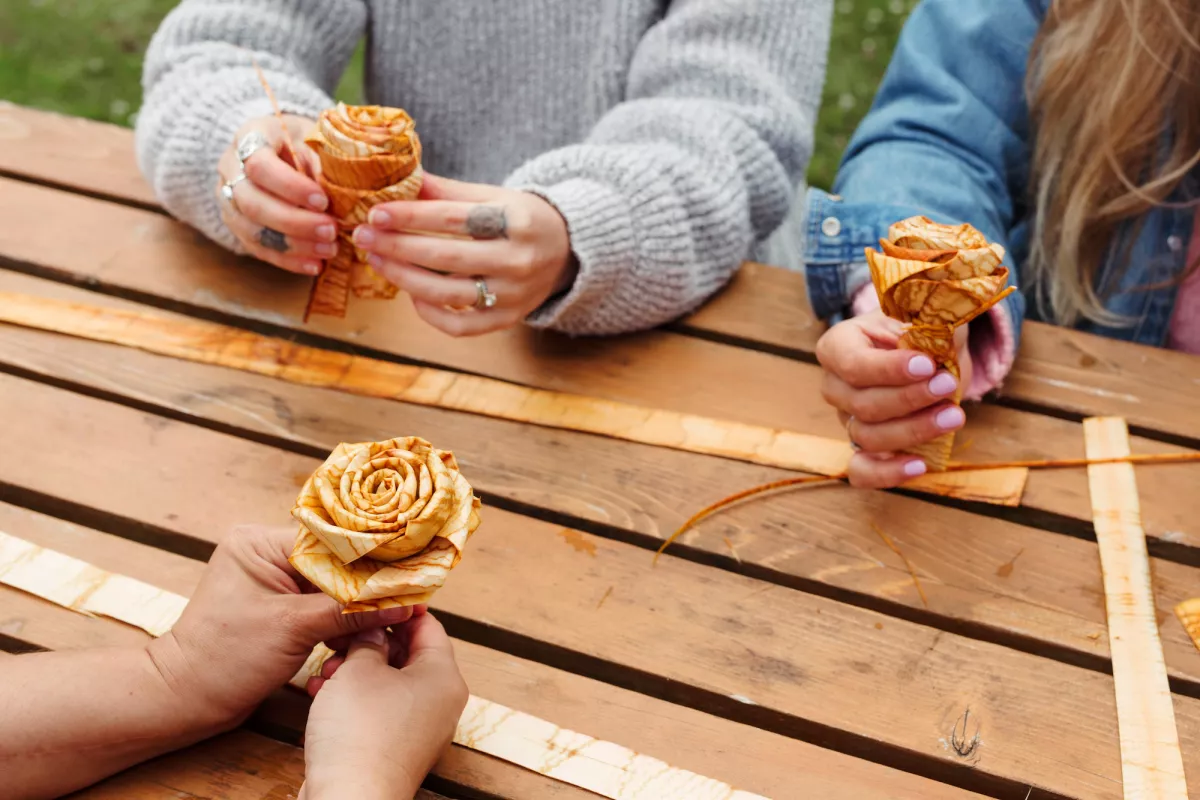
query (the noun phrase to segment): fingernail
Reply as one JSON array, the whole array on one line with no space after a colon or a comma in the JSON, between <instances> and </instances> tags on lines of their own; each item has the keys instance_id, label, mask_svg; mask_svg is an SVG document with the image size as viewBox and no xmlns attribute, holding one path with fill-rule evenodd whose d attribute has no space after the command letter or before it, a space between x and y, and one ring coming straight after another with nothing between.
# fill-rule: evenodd
<instances>
[{"instance_id":1,"label":"fingernail","mask_svg":"<svg viewBox=\"0 0 1200 800\"><path fill-rule=\"evenodd\" d=\"M947 396L953 393L957 387L957 381L954 376L948 373L941 373L933 378L928 385L929 391L936 396Z\"/></svg>"},{"instance_id":2,"label":"fingernail","mask_svg":"<svg viewBox=\"0 0 1200 800\"><path fill-rule=\"evenodd\" d=\"M911 477L917 477L926 473L927 467L923 460L914 460L906 463L903 469L906 476Z\"/></svg>"},{"instance_id":3,"label":"fingernail","mask_svg":"<svg viewBox=\"0 0 1200 800\"><path fill-rule=\"evenodd\" d=\"M387 227L391 222L391 218L389 214L381 209L374 209L369 212L368 221L371 225L382 227Z\"/></svg>"},{"instance_id":4,"label":"fingernail","mask_svg":"<svg viewBox=\"0 0 1200 800\"><path fill-rule=\"evenodd\" d=\"M324 224L317 227L316 232L319 238L328 241L333 241L336 237L336 230L334 226L329 224Z\"/></svg>"},{"instance_id":5,"label":"fingernail","mask_svg":"<svg viewBox=\"0 0 1200 800\"><path fill-rule=\"evenodd\" d=\"M314 262L306 262L302 267L305 272L310 275L316 275L320 273L321 269L321 265Z\"/></svg>"},{"instance_id":6,"label":"fingernail","mask_svg":"<svg viewBox=\"0 0 1200 800\"><path fill-rule=\"evenodd\" d=\"M309 196L308 201L310 207L318 211L324 211L328 205L328 200L326 196L318 193L315 193Z\"/></svg>"},{"instance_id":7,"label":"fingernail","mask_svg":"<svg viewBox=\"0 0 1200 800\"><path fill-rule=\"evenodd\" d=\"M938 428L944 431L954 430L962 426L965 422L965 415L961 408L953 406L939 411L935 419Z\"/></svg>"},{"instance_id":8,"label":"fingernail","mask_svg":"<svg viewBox=\"0 0 1200 800\"><path fill-rule=\"evenodd\" d=\"M908 371L911 376L918 378L929 377L933 375L935 371L935 366L931 359L923 355L912 357L908 364Z\"/></svg>"},{"instance_id":9,"label":"fingernail","mask_svg":"<svg viewBox=\"0 0 1200 800\"><path fill-rule=\"evenodd\" d=\"M336 244L328 243L320 243L314 248L318 255L325 257L331 257L337 254L338 249Z\"/></svg>"},{"instance_id":10,"label":"fingernail","mask_svg":"<svg viewBox=\"0 0 1200 800\"><path fill-rule=\"evenodd\" d=\"M384 626L397 625L408 621L415 613L414 607L392 607L380 611L379 620Z\"/></svg>"},{"instance_id":11,"label":"fingernail","mask_svg":"<svg viewBox=\"0 0 1200 800\"><path fill-rule=\"evenodd\" d=\"M379 255L375 254L368 254L367 260L370 266L375 267L380 267L383 263L383 259Z\"/></svg>"},{"instance_id":12,"label":"fingernail","mask_svg":"<svg viewBox=\"0 0 1200 800\"><path fill-rule=\"evenodd\" d=\"M376 241L376 236L373 230L369 227L360 225L355 230L353 236L355 244L366 247L371 245Z\"/></svg>"},{"instance_id":13,"label":"fingernail","mask_svg":"<svg viewBox=\"0 0 1200 800\"><path fill-rule=\"evenodd\" d=\"M383 646L386 642L386 634L383 628L376 627L365 630L359 632L356 637L360 642L367 643L378 646Z\"/></svg>"}]
</instances>

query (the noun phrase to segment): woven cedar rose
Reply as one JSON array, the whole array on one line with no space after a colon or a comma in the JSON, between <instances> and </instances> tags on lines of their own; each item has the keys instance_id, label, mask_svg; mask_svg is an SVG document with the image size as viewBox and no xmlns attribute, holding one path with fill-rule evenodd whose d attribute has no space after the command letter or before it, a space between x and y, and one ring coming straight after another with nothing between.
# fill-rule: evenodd
<instances>
[{"instance_id":1,"label":"woven cedar rose","mask_svg":"<svg viewBox=\"0 0 1200 800\"><path fill-rule=\"evenodd\" d=\"M982 234L970 225L947 226L935 223L924 217L913 217L890 226L888 239L880 240L881 252L868 248L866 254L873 282L885 315L910 325L900 340L900 346L925 352L940 366L959 378L960 374L954 342L955 329L977 317L1013 290L1004 288L1008 278L1008 269L1002 265L1005 249L997 244L990 244ZM923 458L931 471L944 471L954 442L954 433L949 433L908 452ZM962 401L961 385L954 398L955 403Z\"/></svg>"},{"instance_id":2,"label":"woven cedar rose","mask_svg":"<svg viewBox=\"0 0 1200 800\"><path fill-rule=\"evenodd\" d=\"M479 524L479 502L450 452L435 449L423 439L412 437L377 442L339 445L304 485L291 514L302 526L290 560L297 570L323 591L346 605L347 612L424 603L443 584L450 570L457 564L468 539Z\"/></svg>"},{"instance_id":3,"label":"woven cedar rose","mask_svg":"<svg viewBox=\"0 0 1200 800\"><path fill-rule=\"evenodd\" d=\"M376 106L339 106L323 112L305 141L318 155L322 167L318 179L330 199L330 213L338 219L340 243L338 255L329 261L315 283L307 312L345 317L350 290L360 297L389 299L395 296L397 289L376 274L366 262L366 254L355 248L350 237L354 228L366 221L370 208L381 202L417 199L424 176L420 166L421 145L412 120L403 110Z\"/></svg>"}]
</instances>

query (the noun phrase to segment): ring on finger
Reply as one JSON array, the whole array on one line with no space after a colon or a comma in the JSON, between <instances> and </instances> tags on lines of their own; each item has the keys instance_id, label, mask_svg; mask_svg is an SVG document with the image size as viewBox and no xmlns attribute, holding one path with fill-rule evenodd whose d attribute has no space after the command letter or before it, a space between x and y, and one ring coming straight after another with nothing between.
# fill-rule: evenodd
<instances>
[{"instance_id":1,"label":"ring on finger","mask_svg":"<svg viewBox=\"0 0 1200 800\"><path fill-rule=\"evenodd\" d=\"M493 308L497 302L497 297L494 292L489 291L486 281L482 276L476 276L474 279L476 290L476 300L473 307L480 311Z\"/></svg>"},{"instance_id":2,"label":"ring on finger","mask_svg":"<svg viewBox=\"0 0 1200 800\"><path fill-rule=\"evenodd\" d=\"M845 426L849 438L851 449L857 452L862 450L862 448L855 439L852 429L852 427L855 422L855 417L851 415L847 420Z\"/></svg>"},{"instance_id":3,"label":"ring on finger","mask_svg":"<svg viewBox=\"0 0 1200 800\"><path fill-rule=\"evenodd\" d=\"M226 181L221 185L220 192L222 197L229 205L234 212L240 213L234 194L234 189L239 182L247 179L247 175L243 172L241 172L230 180Z\"/></svg>"},{"instance_id":4,"label":"ring on finger","mask_svg":"<svg viewBox=\"0 0 1200 800\"><path fill-rule=\"evenodd\" d=\"M238 143L236 149L236 154L239 161L244 167L247 160L260 149L272 147L270 142L262 132L258 131L250 131L241 138Z\"/></svg>"}]
</instances>

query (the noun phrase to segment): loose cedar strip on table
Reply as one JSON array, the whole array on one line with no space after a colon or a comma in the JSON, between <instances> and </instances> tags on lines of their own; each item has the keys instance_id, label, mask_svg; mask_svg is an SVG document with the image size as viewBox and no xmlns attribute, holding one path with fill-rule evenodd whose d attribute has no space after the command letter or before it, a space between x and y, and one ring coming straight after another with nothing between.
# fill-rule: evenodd
<instances>
[{"instance_id":1,"label":"loose cedar strip on table","mask_svg":"<svg viewBox=\"0 0 1200 800\"><path fill-rule=\"evenodd\" d=\"M376 440L399 430L420 430L453 451L490 504L496 496L513 498L510 508L536 506L555 512L576 525L603 524L605 533L649 546L681 524L698 495L719 496L731 485L752 484L784 473L740 463L420 407L402 405L288 384L237 371L174 361L136 351L0 325L0 367L95 393L118 393L146 407L261 439L306 455L322 457L340 441ZM724 565L765 579L1040 652L1054 646L1058 658L1106 670L1107 653L1099 565L1094 544L896 496L841 487L778 495L722 515L685 539L703 560L724 559ZM1185 690L1200 696L1200 662L1183 628L1168 624L1163 633L1171 674L1192 685ZM1156 564L1161 615L1200 585L1200 569L1159 560ZM0 288L66 299L82 296L111 308L134 307L127 302L24 276L0 276ZM934 613L927 614L902 562L889 552L872 529L880 523L918 567ZM563 451L589 467L576 476L560 467ZM687 474L686 485L670 478Z\"/></svg>"},{"instance_id":2,"label":"loose cedar strip on table","mask_svg":"<svg viewBox=\"0 0 1200 800\"><path fill-rule=\"evenodd\" d=\"M977 795L648 697L456 639L455 650L472 691L499 702L520 703L523 709L577 730L587 730L599 736L712 771L721 768L731 780L771 791L774 798L787 798L799 773L816 796L833 800L923 800L966 800ZM203 566L200 562L12 506L0 503L0 529L47 547L176 592L189 594L198 582ZM0 586L0 627L21 620L20 640L49 649L77 647L82 639L95 645L144 643L148 637L142 632L108 619L84 617ZM456 786L516 800L538 797L584 800L594 795L455 746L434 772L449 787L438 790L453 794ZM297 716L275 718L278 724L293 725ZM300 694L288 698L303 705Z\"/></svg>"},{"instance_id":3,"label":"loose cedar strip on table","mask_svg":"<svg viewBox=\"0 0 1200 800\"><path fill-rule=\"evenodd\" d=\"M287 335L296 330L321 332L318 344L370 347L378 354L433 363L550 390L565 391L830 437L845 436L835 414L826 404L796 400L819 397L820 371L812 365L660 331L614 340L568 340L523 328L481 338L459 341L441 334L416 317L408 303L361 304L349 320L321 320L304 328L299 323L308 283L275 269L240 261L199 239L198 234L161 215L0 179L0 213L12 222L0 234L0 259L58 279L103 287L173 307ZM974 409L960 440L967 447L963 461L1082 457L1079 425L1045 416L985 405ZM1153 488L1173 502L1159 503L1147 496L1147 531L1161 541L1155 552L1177 551L1173 557L1200 564L1188 513L1174 499L1186 495L1193 479L1188 466L1164 470ZM1027 508L1051 513L1048 524L1086 536L1090 524L1085 475L1077 471L1045 471L1031 475L1024 502ZM40 235L54 215L68 215L79 224ZM1180 449L1159 443L1138 441L1137 452L1164 452ZM1045 524L1045 515L1017 517ZM724 494L705 500L705 504L743 486L728 486Z\"/></svg>"},{"instance_id":4,"label":"loose cedar strip on table","mask_svg":"<svg viewBox=\"0 0 1200 800\"><path fill-rule=\"evenodd\" d=\"M1126 417L1134 427L1195 441L1200 439L1200 423L1195 415L1192 388L1200 376L1196 361L1185 354L1121 343L1033 322L1025 326L1020 357L1002 392L1004 398L1015 403L1062 410L1079 416L1114 415ZM156 200L140 175L134 157L131 130L9 105L0 105L0 138L6 143L0 154L0 173L57 185L148 208L156 207ZM720 295L676 326L678 330L707 337L736 340L748 346L810 357L824 325L810 315L803 276L775 267L748 263Z\"/></svg>"},{"instance_id":5,"label":"loose cedar strip on table","mask_svg":"<svg viewBox=\"0 0 1200 800\"><path fill-rule=\"evenodd\" d=\"M934 774L967 786L1014 792L1017 785L1035 784L1058 796L1090 799L1119 797L1111 680L1107 676L672 558L652 569L643 550L489 507L488 534L474 538L470 555L434 601L454 632L722 714ZM16 440L0 478L18 498L38 491L155 530L168 541L181 536L212 543L234 522L277 521L296 491L296 477L310 473L317 460L33 383L6 378L0 380L4 417L26 420L21 429L38 447ZM941 744L967 709L983 724L983 742L967 767ZM1200 768L1200 701L1177 696L1181 735L1193 769ZM54 474L63 452L92 468L89 480L63 482ZM205 487L194 494L141 491L144 485ZM797 642L804 643L803 664L796 659Z\"/></svg>"}]
</instances>

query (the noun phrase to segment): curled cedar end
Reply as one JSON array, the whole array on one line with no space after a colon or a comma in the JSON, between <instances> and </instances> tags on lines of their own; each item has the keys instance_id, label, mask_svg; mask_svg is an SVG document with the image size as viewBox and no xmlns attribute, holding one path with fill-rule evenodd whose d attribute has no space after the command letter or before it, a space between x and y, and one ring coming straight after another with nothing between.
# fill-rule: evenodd
<instances>
[{"instance_id":1,"label":"curled cedar end","mask_svg":"<svg viewBox=\"0 0 1200 800\"><path fill-rule=\"evenodd\" d=\"M1175 613L1196 647L1200 650L1200 598L1193 598L1180 603L1174 609Z\"/></svg>"},{"instance_id":2,"label":"curled cedar end","mask_svg":"<svg viewBox=\"0 0 1200 800\"><path fill-rule=\"evenodd\" d=\"M370 443L340 444L305 484L291 514L302 525L290 560L297 570L321 590L344 604L346 613L426 603L457 564L468 539L479 524L479 502L450 452L438 450L421 438L411 437Z\"/></svg>"},{"instance_id":3,"label":"curled cedar end","mask_svg":"<svg viewBox=\"0 0 1200 800\"><path fill-rule=\"evenodd\" d=\"M421 146L413 121L403 110L376 106L339 106L323 112L305 141L318 155L321 166L319 181L330 199L330 212L339 222L341 240L338 255L329 261L314 285L306 315L315 313L341 317L345 316L350 290L360 297L386 299L396 296L396 288L377 275L366 262L365 254L355 249L350 238L354 227L367 221L368 211L377 203L417 199L422 185Z\"/></svg>"},{"instance_id":4,"label":"curled cedar end","mask_svg":"<svg viewBox=\"0 0 1200 800\"><path fill-rule=\"evenodd\" d=\"M1008 269L1001 264L1005 251L1000 245L988 243L981 233L969 225L950 226L937 224L924 217L913 217L890 227L888 239L880 242L882 252L869 248L865 251L873 282L885 315L910 325L900 340L901 346L927 353L937 365L959 378L960 374L954 342L954 330L980 315L1013 290L1004 288L1008 278ZM932 472L946 470L955 435L949 433L908 452L923 458ZM953 400L961 402L961 386Z\"/></svg>"}]
</instances>

